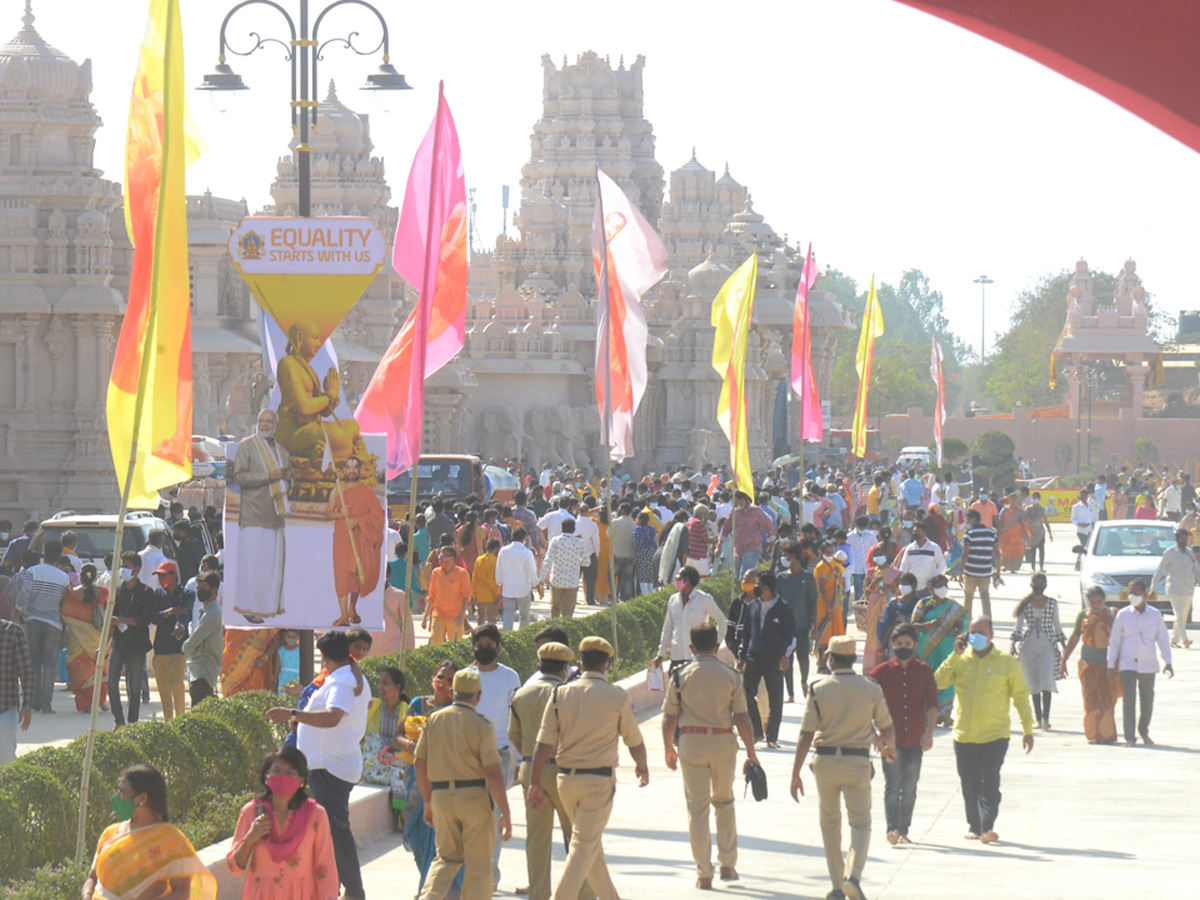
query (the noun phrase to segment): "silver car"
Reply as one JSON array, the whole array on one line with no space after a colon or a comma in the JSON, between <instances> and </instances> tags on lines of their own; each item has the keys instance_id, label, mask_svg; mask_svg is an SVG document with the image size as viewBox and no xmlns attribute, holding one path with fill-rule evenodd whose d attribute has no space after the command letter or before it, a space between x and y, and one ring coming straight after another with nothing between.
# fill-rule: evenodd
<instances>
[{"instance_id":1,"label":"silver car","mask_svg":"<svg viewBox=\"0 0 1200 900\"><path fill-rule=\"evenodd\" d=\"M1151 584L1152 579L1164 552L1174 546L1176 525L1170 522L1142 519L1121 519L1097 522L1088 543L1080 574L1081 605L1086 609L1086 594L1091 587L1097 586L1105 591L1107 603L1113 605L1121 603L1121 592L1134 580L1144 580L1148 590L1158 592L1153 605L1169 613L1170 606L1160 585Z\"/></svg>"}]
</instances>

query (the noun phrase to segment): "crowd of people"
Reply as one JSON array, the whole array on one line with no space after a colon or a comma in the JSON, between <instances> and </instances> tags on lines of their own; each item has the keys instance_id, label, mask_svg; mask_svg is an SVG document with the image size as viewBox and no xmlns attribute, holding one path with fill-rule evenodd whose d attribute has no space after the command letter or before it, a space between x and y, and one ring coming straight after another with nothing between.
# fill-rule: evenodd
<instances>
[{"instance_id":1,"label":"crowd of people","mask_svg":"<svg viewBox=\"0 0 1200 900\"><path fill-rule=\"evenodd\" d=\"M1102 589L1093 588L1068 637L1056 598L1046 595L1045 542L1055 537L1038 489L969 490L947 472L884 468L777 470L757 480L755 495L733 489L726 470L705 466L698 472L605 480L552 469L528 479L510 503L434 499L416 516L413 534L398 520L388 530L388 585L395 629L375 636L359 626L320 635L321 672L305 687L299 681L297 632L221 627L221 559L207 555L181 510L169 510L179 552L169 560L162 531L103 572L73 555L74 534L29 548L37 523L6 545L0 591L0 763L15 755L16 731L51 708L61 646L77 709L87 710L97 689L117 728L136 720L148 693L148 658L167 719L221 692L269 688L298 697L297 709L279 705L267 717L290 726L289 741L262 761L262 793L242 810L228 862L251 898L365 896L349 816L349 792L360 780L389 787L397 826L419 869L422 899L489 896L500 879L500 848L512 833L506 793L519 781L526 802L526 892L534 899L616 896L601 850L620 739L628 746L640 784L649 779L645 747L627 695L604 678L614 650L598 636L571 650L566 631L551 623L537 634L539 669L526 683L502 661L504 633L532 623L533 595L549 591L551 618L573 616L578 602L599 607L672 585L654 666L666 665L663 732L666 766L681 770L698 888L738 879L733 789L739 745L754 768L759 746L777 750L785 703L805 702L790 791L799 800L810 753L833 897L859 897L871 822L870 751L882 755L888 843L909 844L922 759L939 727L951 728L970 841L997 841L1001 770L1010 741L1009 707L1017 709L1027 753L1037 730L1051 730L1051 701L1077 647L1087 741L1117 743L1116 703L1122 699L1125 744L1148 743L1159 655L1171 676L1171 648L1189 646L1185 616L1200 570L1191 548L1200 526L1187 477L1167 479L1156 514L1180 519L1176 547L1166 553L1150 585L1162 583L1177 612L1173 642L1144 581L1130 583L1127 603L1114 614ZM190 846L168 823L161 774L136 766L124 775L112 803L121 823L105 832L85 894L136 878L168 885L188 876ZM385 668L373 693L357 664L368 655L395 652L415 616L420 614L433 644L469 637L475 662L465 670L446 660L434 672L428 693L409 699L402 670ZM1155 490L1123 471L1083 489L1070 516L1079 541L1135 491ZM1016 609L1008 654L997 648L990 591L1028 564L1032 578ZM147 840L170 846L181 865L126 872L101 862ZM704 577L731 568L741 586L726 613L701 586ZM105 607L114 603L107 677L94 666ZM553 892L550 862L556 818L570 849ZM849 853L842 851L842 804L850 827ZM715 811L717 862L713 865L709 813ZM715 658L723 642L736 666ZM849 632L852 613L864 646Z\"/></svg>"}]
</instances>

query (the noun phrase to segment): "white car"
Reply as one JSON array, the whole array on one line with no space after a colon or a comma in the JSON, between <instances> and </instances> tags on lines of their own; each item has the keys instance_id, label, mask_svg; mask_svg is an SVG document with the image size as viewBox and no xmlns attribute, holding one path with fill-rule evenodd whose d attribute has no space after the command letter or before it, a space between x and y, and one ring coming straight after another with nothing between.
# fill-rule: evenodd
<instances>
[{"instance_id":1,"label":"white car","mask_svg":"<svg viewBox=\"0 0 1200 900\"><path fill-rule=\"evenodd\" d=\"M896 462L897 466L910 467L916 464L928 468L931 464L934 456L927 446L914 445L903 447L898 456Z\"/></svg>"},{"instance_id":2,"label":"white car","mask_svg":"<svg viewBox=\"0 0 1200 900\"><path fill-rule=\"evenodd\" d=\"M1083 561L1080 574L1080 601L1086 609L1086 594L1091 587L1097 586L1105 590L1107 603L1112 606L1121 602L1121 591L1137 578L1144 581L1149 591L1158 591L1154 606L1168 612L1171 608L1161 587L1151 583L1163 553L1175 545L1176 524L1170 522L1145 519L1120 519L1097 522L1087 545L1087 554Z\"/></svg>"}]
</instances>

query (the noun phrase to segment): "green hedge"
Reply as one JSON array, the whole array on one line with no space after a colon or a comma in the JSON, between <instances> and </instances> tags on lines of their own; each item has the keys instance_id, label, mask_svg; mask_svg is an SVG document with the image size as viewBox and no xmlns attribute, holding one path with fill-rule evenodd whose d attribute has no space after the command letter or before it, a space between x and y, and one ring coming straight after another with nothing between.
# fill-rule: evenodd
<instances>
[{"instance_id":1,"label":"green hedge","mask_svg":"<svg viewBox=\"0 0 1200 900\"><path fill-rule=\"evenodd\" d=\"M97 736L90 782L86 839L89 858L101 831L113 821L108 798L115 792L120 772L134 763L147 762L162 771L168 784L171 818L198 849L232 836L240 809L257 789L261 758L284 738L287 727L267 722L263 713L273 705L294 705L294 700L260 690L208 701L170 722L144 722ZM79 794L85 739L81 737L65 746L40 749L0 768L0 821L26 823L14 831L0 854L0 894L7 900L76 900L88 867L73 865ZM609 675L614 681L639 672L656 653L666 605L674 589L664 589L617 606L618 659ZM405 654L404 666L411 694L424 693L440 660L451 659L465 667L473 661L468 640L433 647L425 646ZM501 660L525 678L538 667L533 637L548 621L543 621L504 635ZM612 610L606 607L584 618L553 620L566 629L573 649L589 634L613 641ZM707 579L703 586L727 611L733 586L729 572ZM399 656L367 658L361 668L375 690L381 668L401 664Z\"/></svg>"},{"instance_id":2,"label":"green hedge","mask_svg":"<svg viewBox=\"0 0 1200 900\"><path fill-rule=\"evenodd\" d=\"M265 721L264 710L282 701L271 692L255 692L209 701L170 722L143 722L97 736L90 781L86 838L89 858L101 831L113 821L109 798L115 792L120 773L130 765L146 762L162 771L168 784L171 818L198 848L231 836L239 810L257 788L262 755L283 738L284 728ZM0 893L5 897L55 898L61 895L50 887L76 878L76 870L64 862L74 857L80 779L85 751L85 737L63 747L44 747L0 768L0 820L25 823L11 834L0 857ZM63 897L77 898L82 881L80 877Z\"/></svg>"}]
</instances>

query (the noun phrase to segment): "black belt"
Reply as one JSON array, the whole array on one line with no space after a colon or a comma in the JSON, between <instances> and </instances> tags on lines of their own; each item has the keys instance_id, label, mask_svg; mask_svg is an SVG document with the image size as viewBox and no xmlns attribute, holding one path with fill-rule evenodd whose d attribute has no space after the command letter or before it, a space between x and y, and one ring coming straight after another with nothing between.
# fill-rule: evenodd
<instances>
[{"instance_id":1,"label":"black belt","mask_svg":"<svg viewBox=\"0 0 1200 900\"><path fill-rule=\"evenodd\" d=\"M470 780L448 781L435 781L431 783L432 790L459 789L473 787L482 787L486 786L486 779L474 779Z\"/></svg>"},{"instance_id":2,"label":"black belt","mask_svg":"<svg viewBox=\"0 0 1200 900\"><path fill-rule=\"evenodd\" d=\"M865 748L853 748L826 746L816 746L813 751L818 755L837 755L869 757L870 753L869 749Z\"/></svg>"},{"instance_id":3,"label":"black belt","mask_svg":"<svg viewBox=\"0 0 1200 900\"><path fill-rule=\"evenodd\" d=\"M523 756L520 760L521 763L527 763L532 764L534 757ZM552 757L547 760L547 764L557 764L556 758Z\"/></svg>"},{"instance_id":4,"label":"black belt","mask_svg":"<svg viewBox=\"0 0 1200 900\"><path fill-rule=\"evenodd\" d=\"M609 777L613 775L613 767L598 767L596 768L568 768L560 769L560 774L567 775L591 775Z\"/></svg>"}]
</instances>

